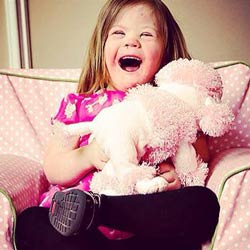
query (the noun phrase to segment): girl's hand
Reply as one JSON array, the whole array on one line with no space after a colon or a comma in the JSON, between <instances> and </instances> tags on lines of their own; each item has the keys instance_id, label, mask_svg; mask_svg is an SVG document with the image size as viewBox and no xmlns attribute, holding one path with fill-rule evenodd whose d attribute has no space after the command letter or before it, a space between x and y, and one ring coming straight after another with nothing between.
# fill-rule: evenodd
<instances>
[{"instance_id":1,"label":"girl's hand","mask_svg":"<svg viewBox=\"0 0 250 250\"><path fill-rule=\"evenodd\" d=\"M96 141L95 138L89 145L85 146L85 148L84 150L86 155L84 156L88 158L89 164L95 167L100 170L102 170L104 166L109 159L108 158Z\"/></svg>"},{"instance_id":2,"label":"girl's hand","mask_svg":"<svg viewBox=\"0 0 250 250\"><path fill-rule=\"evenodd\" d=\"M159 175L165 179L166 179L169 184L167 187L166 191L171 190L177 189L181 188L181 183L179 178L177 174L173 165L165 162L159 164Z\"/></svg>"}]
</instances>

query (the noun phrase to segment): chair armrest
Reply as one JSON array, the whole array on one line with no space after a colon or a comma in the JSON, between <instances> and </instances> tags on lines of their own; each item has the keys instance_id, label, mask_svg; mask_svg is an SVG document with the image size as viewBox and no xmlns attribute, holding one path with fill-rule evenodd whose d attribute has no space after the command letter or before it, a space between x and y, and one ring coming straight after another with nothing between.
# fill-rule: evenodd
<instances>
[{"instance_id":1,"label":"chair armrest","mask_svg":"<svg viewBox=\"0 0 250 250\"><path fill-rule=\"evenodd\" d=\"M15 155L7 154L2 154L0 157L0 191L5 191L9 195L17 213L28 207L33 206L38 204L41 193L45 191L48 187L48 183L45 177L41 163L35 161L25 157Z\"/></svg>"},{"instance_id":2,"label":"chair armrest","mask_svg":"<svg viewBox=\"0 0 250 250\"><path fill-rule=\"evenodd\" d=\"M0 232L0 245L4 247L4 249L10 250L14 249L13 242L13 233L15 228L16 218L16 213L20 212L24 209L31 206L38 204L41 193L45 191L48 187L48 183L44 175L42 170L42 166L39 162L20 156L8 154L2 154L0 157L0 218L1 225Z\"/></svg>"},{"instance_id":3,"label":"chair armrest","mask_svg":"<svg viewBox=\"0 0 250 250\"><path fill-rule=\"evenodd\" d=\"M215 156L209 164L210 173L207 179L207 183L206 186L211 189L216 193L219 195L219 192L222 192L222 190L226 182L232 177L245 170L246 170L250 169L250 148L235 148L231 149L225 150Z\"/></svg>"},{"instance_id":4,"label":"chair armrest","mask_svg":"<svg viewBox=\"0 0 250 250\"><path fill-rule=\"evenodd\" d=\"M221 211L220 209L219 221L211 244L208 249L232 250L233 249L247 249L248 245L250 218L250 163L250 148L237 148L226 150L217 155L210 164L211 170L211 174L206 185L216 193L219 200Z\"/></svg>"}]
</instances>

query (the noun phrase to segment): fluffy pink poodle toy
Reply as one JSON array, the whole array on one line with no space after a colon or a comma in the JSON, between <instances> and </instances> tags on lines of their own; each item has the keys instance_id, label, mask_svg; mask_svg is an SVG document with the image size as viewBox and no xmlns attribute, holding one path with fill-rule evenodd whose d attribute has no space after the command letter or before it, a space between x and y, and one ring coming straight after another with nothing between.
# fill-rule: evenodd
<instances>
[{"instance_id":1,"label":"fluffy pink poodle toy","mask_svg":"<svg viewBox=\"0 0 250 250\"><path fill-rule=\"evenodd\" d=\"M179 59L168 64L157 73L155 81L157 86L155 87L149 84L138 86L130 90L123 101L101 111L92 122L86 122L64 126L64 131L69 135L81 135L91 133L91 138L95 138L106 154L110 159L102 171L95 173L90 185L92 192L121 195L139 193L150 193L162 191L167 189L168 183L164 178L157 176L156 165L161 162L171 158L183 185L203 185L208 172L207 164L198 157L192 145L197 140L197 132L201 131L210 136L221 136L229 129L234 117L231 111L226 104L221 103L222 89L222 82L220 76L212 67L197 60Z\"/></svg>"}]
</instances>

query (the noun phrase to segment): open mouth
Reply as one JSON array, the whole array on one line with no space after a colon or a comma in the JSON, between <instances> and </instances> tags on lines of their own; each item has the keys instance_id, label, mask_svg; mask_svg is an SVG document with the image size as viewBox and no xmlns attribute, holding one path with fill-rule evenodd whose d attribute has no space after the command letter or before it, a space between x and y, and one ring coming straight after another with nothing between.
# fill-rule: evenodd
<instances>
[{"instance_id":1,"label":"open mouth","mask_svg":"<svg viewBox=\"0 0 250 250\"><path fill-rule=\"evenodd\" d=\"M139 69L142 62L142 60L140 58L136 57L129 56L125 56L119 59L119 64L122 69L128 72L133 72Z\"/></svg>"}]
</instances>

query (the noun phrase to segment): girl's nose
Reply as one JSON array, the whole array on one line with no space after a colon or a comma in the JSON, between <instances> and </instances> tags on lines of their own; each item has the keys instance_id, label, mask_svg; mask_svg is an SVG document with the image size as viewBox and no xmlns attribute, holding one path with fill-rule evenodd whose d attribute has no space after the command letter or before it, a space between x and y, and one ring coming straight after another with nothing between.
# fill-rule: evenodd
<instances>
[{"instance_id":1,"label":"girl's nose","mask_svg":"<svg viewBox=\"0 0 250 250\"><path fill-rule=\"evenodd\" d=\"M140 40L139 42L138 38L134 37L132 37L128 38L125 42L125 47L135 47L139 48L141 47Z\"/></svg>"}]
</instances>

